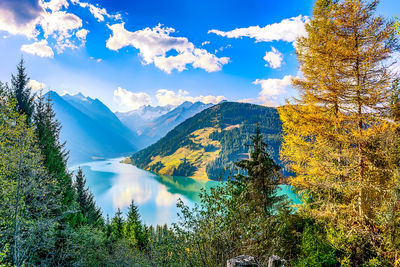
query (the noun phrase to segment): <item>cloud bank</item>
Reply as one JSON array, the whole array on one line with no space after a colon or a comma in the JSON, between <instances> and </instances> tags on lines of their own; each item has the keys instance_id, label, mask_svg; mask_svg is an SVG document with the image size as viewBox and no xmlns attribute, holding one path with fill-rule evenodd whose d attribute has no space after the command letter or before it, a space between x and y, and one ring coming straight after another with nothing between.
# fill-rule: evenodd
<instances>
[{"instance_id":1,"label":"cloud bank","mask_svg":"<svg viewBox=\"0 0 400 267\"><path fill-rule=\"evenodd\" d=\"M71 0L69 4L68 0L52 0L48 1L42 0L18 0L0 1L0 31L4 31L14 35L22 35L35 40L34 44L21 46L22 51L43 57L52 57L55 55L49 51L55 49L58 53L62 53L66 48L75 49L79 48L85 45L88 30L83 28L83 22L81 18L75 14L69 12L70 3L74 5L78 5L83 8L88 8L91 14L99 21L103 21L106 19L117 20L121 19L121 14L111 15L103 8L77 0Z\"/></svg>"},{"instance_id":2,"label":"cloud bank","mask_svg":"<svg viewBox=\"0 0 400 267\"><path fill-rule=\"evenodd\" d=\"M153 28L147 28L132 32L125 29L124 23L107 26L111 29L112 34L105 44L108 49L117 51L123 47L132 46L139 50L142 58L142 64L147 65L153 63L156 67L168 73L175 69L180 72L187 69L187 65L190 65L194 68L200 68L209 72L213 72L221 70L223 65L229 63L229 58L225 57L218 58L218 57L204 49L195 47L194 44L184 37L175 37L170 35L176 30L168 27L164 27L160 24ZM169 51L178 53L176 55L166 56Z\"/></svg>"},{"instance_id":3,"label":"cloud bank","mask_svg":"<svg viewBox=\"0 0 400 267\"><path fill-rule=\"evenodd\" d=\"M213 29L207 33L213 33L223 37L232 38L237 38L246 37L255 39L255 42L266 42L279 41L294 42L298 36L305 35L306 32L304 27L305 23L309 21L309 17L300 15L299 16L285 19L278 23L274 23L263 27L257 26L252 26L245 28L237 28L231 31L224 31Z\"/></svg>"}]
</instances>

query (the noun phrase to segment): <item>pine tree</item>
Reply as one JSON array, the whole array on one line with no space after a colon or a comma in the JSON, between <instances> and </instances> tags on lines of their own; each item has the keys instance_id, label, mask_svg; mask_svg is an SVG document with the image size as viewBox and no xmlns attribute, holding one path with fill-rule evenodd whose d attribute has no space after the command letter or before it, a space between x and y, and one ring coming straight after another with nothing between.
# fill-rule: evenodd
<instances>
[{"instance_id":1,"label":"pine tree","mask_svg":"<svg viewBox=\"0 0 400 267\"><path fill-rule=\"evenodd\" d=\"M49 95L45 101L45 96L39 96L36 102L36 105L34 117L35 129L40 149L44 158L44 163L49 174L58 182L59 192L63 197L65 206L71 205L74 200L74 192L72 186L72 179L67 167L67 157L68 153L65 149L65 143L60 142L61 123L54 117L56 116Z\"/></svg>"},{"instance_id":2,"label":"pine tree","mask_svg":"<svg viewBox=\"0 0 400 267\"><path fill-rule=\"evenodd\" d=\"M292 80L293 84L299 91L300 98L278 110L283 124L283 140L281 155L288 167L297 175L291 179L291 184L298 188L305 201L301 210L316 218L332 222L335 230L331 237L333 242L345 250L354 265L362 261L360 251L379 246L380 242L373 233L376 229L381 208L389 197L394 182L393 177L394 166L389 161L390 150L383 137L394 130L394 123L386 118L390 107L391 84L394 79L390 72L390 59L393 52L398 49L398 42L392 22L387 22L384 18L374 15L378 1L367 2L360 0L318 0L315 4L312 20L306 25L307 35L298 39L296 45L296 51L303 77ZM344 234L351 229L351 233L357 233L359 242L351 241L352 236Z\"/></svg>"},{"instance_id":3,"label":"pine tree","mask_svg":"<svg viewBox=\"0 0 400 267\"><path fill-rule=\"evenodd\" d=\"M125 225L125 229L124 234L125 238L129 241L132 246L136 246L140 249L144 249L147 245L148 241L148 235L146 227L142 224L140 217L139 211L137 206L135 204L133 199L128 209L127 219Z\"/></svg>"},{"instance_id":4,"label":"pine tree","mask_svg":"<svg viewBox=\"0 0 400 267\"><path fill-rule=\"evenodd\" d=\"M243 185L248 187L247 196L245 197L253 199L256 208L261 208L261 211L269 215L273 213L276 208L277 203L282 202L282 197L277 196L276 194L280 180L280 166L276 164L267 151L267 144L263 141L263 136L260 131L259 125L257 125L255 135L250 137L251 143L249 146L249 159L243 160L236 163L236 166L245 171L245 175L237 175L236 180Z\"/></svg>"},{"instance_id":5,"label":"pine tree","mask_svg":"<svg viewBox=\"0 0 400 267\"><path fill-rule=\"evenodd\" d=\"M11 95L17 100L16 109L17 111L26 115L27 122L30 123L31 121L32 115L34 111L34 94L32 94L30 86L28 88L29 78L26 72L23 59L22 57L17 67L17 72L16 76L12 75L11 80Z\"/></svg>"},{"instance_id":6,"label":"pine tree","mask_svg":"<svg viewBox=\"0 0 400 267\"><path fill-rule=\"evenodd\" d=\"M117 241L122 239L124 235L124 220L122 216L122 213L119 207L114 217L112 218L111 223L111 227L112 233L111 231L111 236L114 241Z\"/></svg>"},{"instance_id":7,"label":"pine tree","mask_svg":"<svg viewBox=\"0 0 400 267\"><path fill-rule=\"evenodd\" d=\"M56 119L49 96L46 100L44 95L38 97L35 103L34 123L37 142L43 158L44 165L48 174L56 182L55 193L62 199L62 205L56 210L54 210L54 214L58 219L58 226L56 230L56 246L53 252L56 263L61 265L73 260L70 253L66 252L65 248L70 241L73 228L77 225L79 218L79 214L75 210L75 193L72 184L72 174L68 171L66 153L64 147L66 145L60 142L59 137L61 128L60 124Z\"/></svg>"},{"instance_id":8,"label":"pine tree","mask_svg":"<svg viewBox=\"0 0 400 267\"><path fill-rule=\"evenodd\" d=\"M74 186L77 198L77 201L79 205L80 211L84 218L86 223L93 226L100 226L104 224L101 211L96 205L94 199L93 195L86 186L86 180L84 176L81 168L78 168L77 174L75 179Z\"/></svg>"}]
</instances>

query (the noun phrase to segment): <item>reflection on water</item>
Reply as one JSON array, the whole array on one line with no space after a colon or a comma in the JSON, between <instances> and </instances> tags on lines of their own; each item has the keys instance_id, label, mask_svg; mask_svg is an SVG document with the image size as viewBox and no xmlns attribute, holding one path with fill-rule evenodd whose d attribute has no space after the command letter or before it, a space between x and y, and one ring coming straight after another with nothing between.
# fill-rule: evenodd
<instances>
[{"instance_id":1,"label":"reflection on water","mask_svg":"<svg viewBox=\"0 0 400 267\"><path fill-rule=\"evenodd\" d=\"M139 209L143 219L146 224L159 224L170 223L176 221L178 210L175 204L180 197L187 205L192 206L198 201L198 196L201 189L207 187L207 188L218 183L213 181L208 182L200 181L185 177L181 177L159 176L149 172L140 169L134 166L120 163L121 158L116 159L89 162L74 166L70 169L75 170L79 166L81 167L87 180L87 184L95 196L96 203L102 208L103 215L113 216L118 207L125 211L133 199L139 205Z\"/></svg>"},{"instance_id":2,"label":"reflection on water","mask_svg":"<svg viewBox=\"0 0 400 267\"><path fill-rule=\"evenodd\" d=\"M155 175L154 178L162 184L165 185L169 193L173 194L177 194L184 195L192 201L197 203L199 200L199 194L201 189L205 188L209 189L209 188L218 184L218 181L201 181L186 177L176 176Z\"/></svg>"},{"instance_id":3,"label":"reflection on water","mask_svg":"<svg viewBox=\"0 0 400 267\"><path fill-rule=\"evenodd\" d=\"M115 159L96 161L85 163L71 167L72 170L76 170L80 165L87 180L87 184L94 195L97 204L102 209L104 217L108 214L111 218L119 207L124 213L133 199L138 206L143 220L146 224L169 224L177 220L179 211L176 205L178 198L182 199L184 203L191 207L199 200L199 194L202 188L209 188L218 184L220 182L212 181L200 181L185 177L161 176L152 173L138 168L132 165L120 163L122 158ZM280 194L288 194L290 198L298 202L295 194L287 186L281 186L282 189Z\"/></svg>"}]
</instances>

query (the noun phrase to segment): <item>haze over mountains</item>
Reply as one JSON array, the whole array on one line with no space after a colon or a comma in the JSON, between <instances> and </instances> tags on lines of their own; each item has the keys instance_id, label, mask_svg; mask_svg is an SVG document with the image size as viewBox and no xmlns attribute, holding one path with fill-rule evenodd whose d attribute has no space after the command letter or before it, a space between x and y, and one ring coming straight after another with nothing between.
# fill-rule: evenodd
<instances>
[{"instance_id":1,"label":"haze over mountains","mask_svg":"<svg viewBox=\"0 0 400 267\"><path fill-rule=\"evenodd\" d=\"M164 136L175 127L187 119L190 118L203 110L209 107L213 106L213 104L205 104L201 102L197 102L193 103L187 101L174 108L173 106L156 106L158 107L146 106L142 107L137 110L124 113L116 113L120 120L132 130L138 134L139 148L144 148L154 143Z\"/></svg>"},{"instance_id":2,"label":"haze over mountains","mask_svg":"<svg viewBox=\"0 0 400 267\"><path fill-rule=\"evenodd\" d=\"M142 133L143 129L148 127L153 120L161 116L175 108L171 105L163 106L157 106L145 105L147 106L142 106L138 109L126 112L116 112L115 114L127 127L136 132L140 135Z\"/></svg>"},{"instance_id":3,"label":"haze over mountains","mask_svg":"<svg viewBox=\"0 0 400 267\"><path fill-rule=\"evenodd\" d=\"M137 150L135 142L137 135L122 123L113 112L100 101L89 97L85 97L81 94L60 96L55 92L51 91L47 93L51 99L57 118L62 123L61 136L61 140L66 142L66 148L70 151L69 158L69 163L73 164L90 160L96 157L113 157L122 156Z\"/></svg>"},{"instance_id":4,"label":"haze over mountains","mask_svg":"<svg viewBox=\"0 0 400 267\"><path fill-rule=\"evenodd\" d=\"M105 105L99 100L84 96L80 93L72 96L68 94L61 96L52 90L47 93L52 101L54 109L56 113L56 118L62 123L61 140L66 142L66 148L70 151L69 158L69 164L75 164L91 160L97 158L107 158L112 157L127 156L140 149L144 148L160 139L176 126L182 122L208 107L213 106L210 104L185 102L177 107L171 106L143 106L139 109L123 113L117 112L115 114Z\"/></svg>"}]
</instances>

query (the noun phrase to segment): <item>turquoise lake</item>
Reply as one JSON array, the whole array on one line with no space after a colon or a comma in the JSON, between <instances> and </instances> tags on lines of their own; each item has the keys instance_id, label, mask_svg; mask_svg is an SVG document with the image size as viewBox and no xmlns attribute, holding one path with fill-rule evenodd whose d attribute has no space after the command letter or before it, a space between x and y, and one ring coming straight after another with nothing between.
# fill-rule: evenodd
<instances>
[{"instance_id":1,"label":"turquoise lake","mask_svg":"<svg viewBox=\"0 0 400 267\"><path fill-rule=\"evenodd\" d=\"M176 203L179 198L191 208L199 201L199 193L202 188L208 188L218 185L218 181L201 181L185 177L165 176L155 174L138 168L132 165L120 163L123 158L115 158L117 159L100 160L74 165L69 169L76 170L80 165L87 180L87 184L94 195L97 204L102 210L104 217L108 214L111 218L119 207L124 213L133 199L137 204L144 223L153 225L160 224L170 224L177 221L179 209L176 207ZM298 203L298 199L288 186L282 185L279 194L286 194L296 203Z\"/></svg>"}]
</instances>

